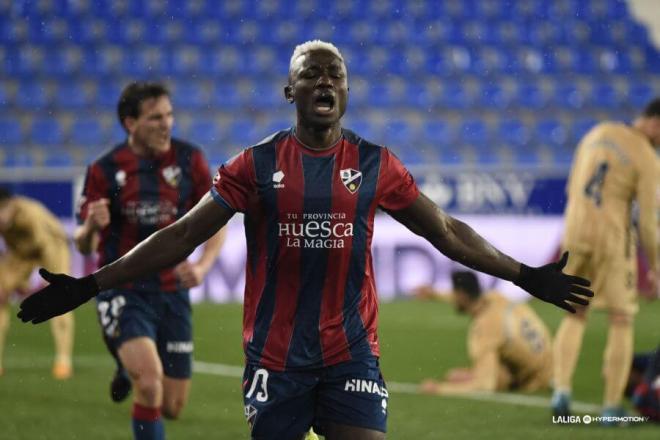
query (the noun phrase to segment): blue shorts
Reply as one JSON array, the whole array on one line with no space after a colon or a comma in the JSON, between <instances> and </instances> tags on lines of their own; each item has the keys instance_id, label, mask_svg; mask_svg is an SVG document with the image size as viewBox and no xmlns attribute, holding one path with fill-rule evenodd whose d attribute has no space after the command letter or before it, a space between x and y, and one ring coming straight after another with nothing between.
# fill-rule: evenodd
<instances>
[{"instance_id":1,"label":"blue shorts","mask_svg":"<svg viewBox=\"0 0 660 440\"><path fill-rule=\"evenodd\" d=\"M188 290L164 293L158 292L146 292L114 289L100 293L96 298L98 319L103 331L103 335L109 348L114 355L124 341L140 337L148 337L155 342L162 363L164 375L172 378L189 379L192 373L192 353L193 349L191 308Z\"/></svg>"},{"instance_id":2,"label":"blue shorts","mask_svg":"<svg viewBox=\"0 0 660 440\"><path fill-rule=\"evenodd\" d=\"M312 426L317 433L324 434L324 424L331 423L359 427L386 432L388 392L376 358L350 361L319 369L296 372L275 372L256 365L248 365L245 369L243 380L244 409L254 440L298 438Z\"/></svg>"}]
</instances>

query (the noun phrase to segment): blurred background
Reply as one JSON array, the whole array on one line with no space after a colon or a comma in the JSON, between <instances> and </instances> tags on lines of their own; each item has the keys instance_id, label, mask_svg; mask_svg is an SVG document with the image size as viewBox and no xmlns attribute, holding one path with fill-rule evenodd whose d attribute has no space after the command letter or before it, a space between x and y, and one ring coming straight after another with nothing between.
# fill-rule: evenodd
<instances>
[{"instance_id":1,"label":"blurred background","mask_svg":"<svg viewBox=\"0 0 660 440\"><path fill-rule=\"evenodd\" d=\"M239 151L294 122L294 109L282 99L290 57L296 45L316 37L337 44L348 63L350 94L344 125L369 140L392 148L411 171L422 190L444 209L466 221L505 252L529 264L543 264L556 257L561 237L566 181L573 152L580 137L599 120L631 121L650 99L660 94L660 16L658 0L218 0L0 0L0 184L44 202L73 231L73 212L86 164L126 137L115 116L120 89L136 79L163 81L171 87L175 111L175 134L203 147L213 169ZM449 272L457 266L384 214L376 219L373 250L381 307L383 369L392 392L389 439L483 438L620 438L621 433L598 427L553 427L546 397L485 401L419 396L414 383L467 361L465 338L468 321L456 315L449 305L405 301L416 286L429 283L442 290L449 289ZM52 346L46 327L13 324L5 356L5 376L0 379L0 439L39 438L127 438L127 402L120 408L109 403L106 389L114 367L102 344L92 303L76 311L75 377L69 382L54 382L49 374ZM192 398L184 418L166 427L172 438L247 438L240 389L242 356L240 328L245 252L241 218L230 221L227 242L203 286L194 290L196 359ZM575 393L595 415L601 398L600 369L607 324L604 315L592 316L576 378ZM657 304L643 307L637 319L636 349L649 350L659 339ZM530 298L511 284L482 276L484 288L496 288L517 299ZM531 303L553 331L562 315L558 309ZM657 438L657 430L652 425L625 432L626 438ZM74 252L73 274L91 271L95 264Z\"/></svg>"},{"instance_id":2,"label":"blurred background","mask_svg":"<svg viewBox=\"0 0 660 440\"><path fill-rule=\"evenodd\" d=\"M516 257L540 265L554 256L559 242L566 179L574 147L582 135L599 120L631 121L648 100L660 93L660 55L657 49L660 21L656 2L649 0L466 0L462 1L338 0L332 2L281 0L172 1L156 0L0 0L0 182L45 202L58 216L71 219L84 166L126 136L116 119L116 104L121 88L135 79L164 80L172 89L176 117L175 134L203 146L213 169L241 149L294 122L294 109L282 98L290 57L295 45L315 37L335 43L346 57L351 91L345 125L371 141L391 147L412 171L423 191L450 213L468 216L482 234ZM417 284L428 281L442 287L451 264L392 224L377 228L375 260L382 269L381 292L390 298ZM236 242L227 244L225 263L237 268L220 270L212 284L225 293L213 294L208 285L196 296L241 299L242 234L237 229ZM401 257L401 245L419 248Z\"/></svg>"}]
</instances>

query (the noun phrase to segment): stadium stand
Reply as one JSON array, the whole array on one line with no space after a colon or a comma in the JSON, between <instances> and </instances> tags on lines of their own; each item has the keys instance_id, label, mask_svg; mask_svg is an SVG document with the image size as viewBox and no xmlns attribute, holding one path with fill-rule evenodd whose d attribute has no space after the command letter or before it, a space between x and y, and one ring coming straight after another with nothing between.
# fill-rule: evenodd
<instances>
[{"instance_id":1,"label":"stadium stand","mask_svg":"<svg viewBox=\"0 0 660 440\"><path fill-rule=\"evenodd\" d=\"M132 79L165 79L172 87L178 120L188 122L180 131L203 146L214 159L261 139L288 110L281 95L293 46L312 37L334 41L345 53L351 78L350 105L355 116L345 124L374 141L390 145L410 164L425 163L430 157L453 164L476 159L480 163L521 165L562 163L585 128L581 123L607 119L624 119L660 90L660 57L643 26L635 21L623 0L433 1L335 1L324 10L315 2L276 0L189 1L61 0L17 1L0 1L0 147L6 149L24 145L43 150L44 164L81 164L88 154L68 154L75 148L94 148L120 141L123 134L116 126L113 112L120 87ZM5 165L34 162L33 155L4 154ZM463 147L467 154L454 154Z\"/></svg>"}]
</instances>

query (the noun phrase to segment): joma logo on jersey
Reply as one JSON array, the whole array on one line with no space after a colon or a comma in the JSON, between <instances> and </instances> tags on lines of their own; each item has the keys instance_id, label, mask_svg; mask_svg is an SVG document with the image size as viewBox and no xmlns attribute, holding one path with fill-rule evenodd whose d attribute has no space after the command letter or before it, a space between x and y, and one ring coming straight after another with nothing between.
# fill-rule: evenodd
<instances>
[{"instance_id":1,"label":"joma logo on jersey","mask_svg":"<svg viewBox=\"0 0 660 440\"><path fill-rule=\"evenodd\" d=\"M354 194L359 188L361 184L362 178L362 172L348 168L350 169L346 169L340 170L340 177L344 185L351 194Z\"/></svg>"},{"instance_id":2,"label":"joma logo on jersey","mask_svg":"<svg viewBox=\"0 0 660 440\"><path fill-rule=\"evenodd\" d=\"M361 379L348 379L345 383L344 391L355 392L364 392L372 394L376 394L382 397L388 397L388 393L387 389L383 387L379 387L378 383L374 381Z\"/></svg>"},{"instance_id":3,"label":"joma logo on jersey","mask_svg":"<svg viewBox=\"0 0 660 440\"><path fill-rule=\"evenodd\" d=\"M279 170L273 174L272 181L274 182L273 187L273 188L278 189L283 188L286 186L282 183L281 183L285 175L284 174L281 170Z\"/></svg>"}]
</instances>

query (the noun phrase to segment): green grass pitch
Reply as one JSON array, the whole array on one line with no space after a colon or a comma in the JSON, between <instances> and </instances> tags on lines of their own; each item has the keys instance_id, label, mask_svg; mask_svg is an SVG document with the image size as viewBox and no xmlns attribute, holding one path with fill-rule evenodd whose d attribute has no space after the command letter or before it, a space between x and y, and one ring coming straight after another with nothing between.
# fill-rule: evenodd
<instances>
[{"instance_id":1,"label":"green grass pitch","mask_svg":"<svg viewBox=\"0 0 660 440\"><path fill-rule=\"evenodd\" d=\"M14 319L8 337L5 358L5 375L0 378L0 439L130 439L130 403L113 404L108 397L108 387L114 366L105 350L91 305L86 305L76 312L75 377L62 383L50 377L52 343L47 325L23 325ZM560 439L660 438L660 427L644 424L623 428L605 428L594 425L553 425L549 409L515 404L478 401L462 398L437 397L391 392L389 406L388 439L407 440L435 439L526 438ZM380 324L381 364L386 381L405 383L417 382L426 377L439 375L448 368L467 364L465 337L468 320L456 314L448 304L408 301L381 304ZM193 376L192 396L180 420L166 423L167 436L171 439L248 439L248 429L244 420L239 378L198 373ZM202 304L194 307L195 337L195 357L199 361L241 366L243 361L241 349L241 306ZM576 400L598 404L602 395L601 366L606 333L606 316L600 313L592 313L575 378L574 396ZM649 350L660 341L660 302L642 304L636 323L635 350ZM535 301L534 306L554 332L562 315L561 311Z\"/></svg>"}]
</instances>

